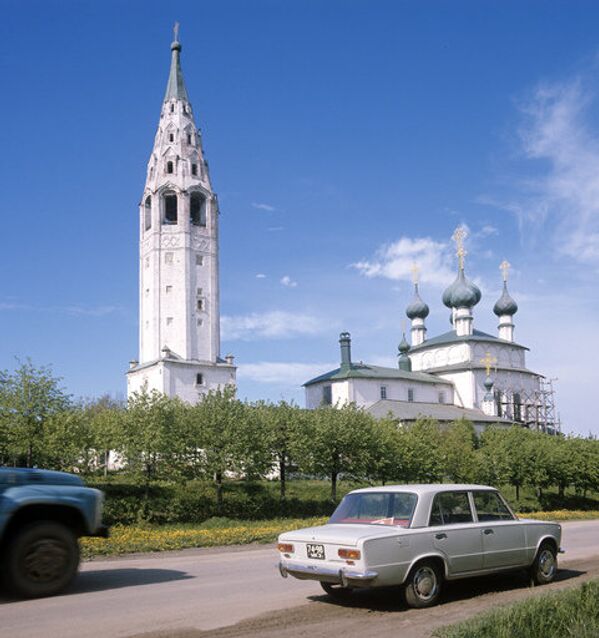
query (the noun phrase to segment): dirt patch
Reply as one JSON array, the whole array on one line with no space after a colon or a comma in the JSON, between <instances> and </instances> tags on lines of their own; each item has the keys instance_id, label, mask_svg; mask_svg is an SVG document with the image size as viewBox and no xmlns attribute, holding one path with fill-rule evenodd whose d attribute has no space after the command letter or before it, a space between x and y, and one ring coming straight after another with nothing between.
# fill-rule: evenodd
<instances>
[{"instance_id":1,"label":"dirt patch","mask_svg":"<svg viewBox=\"0 0 599 638\"><path fill-rule=\"evenodd\" d=\"M344 638L362 638L369 635L398 635L413 638L427 638L435 628L461 621L488 610L533 596L578 585L589 579L599 577L599 558L588 560L563 562L557 580L549 586L530 588L525 573L517 573L465 580L447 584L442 603L434 608L423 610L408 609L402 599L401 592L396 588L356 592L349 603L341 604L333 602L325 594L321 595L319 585L315 582L315 595L308 597L308 604L259 616L232 626L209 631L183 630L172 632L156 632L143 634L143 638L253 638L296 638L305 637L316 638L340 634Z\"/></svg>"}]
</instances>

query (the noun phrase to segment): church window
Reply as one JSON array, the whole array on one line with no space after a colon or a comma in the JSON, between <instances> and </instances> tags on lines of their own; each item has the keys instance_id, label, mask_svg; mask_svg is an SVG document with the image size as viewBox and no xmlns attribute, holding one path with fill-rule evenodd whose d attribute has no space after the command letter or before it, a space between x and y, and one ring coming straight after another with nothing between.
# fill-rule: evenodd
<instances>
[{"instance_id":1,"label":"church window","mask_svg":"<svg viewBox=\"0 0 599 638\"><path fill-rule=\"evenodd\" d=\"M196 163L192 163L191 170L192 168L192 175L197 175L197 165Z\"/></svg>"},{"instance_id":2,"label":"church window","mask_svg":"<svg viewBox=\"0 0 599 638\"><path fill-rule=\"evenodd\" d=\"M446 403L445 392L441 391L438 394L438 401L440 404L444 404Z\"/></svg>"},{"instance_id":3,"label":"church window","mask_svg":"<svg viewBox=\"0 0 599 638\"><path fill-rule=\"evenodd\" d=\"M202 326L203 325L203 321L200 317L198 320L197 318L197 324L198 326Z\"/></svg>"},{"instance_id":4,"label":"church window","mask_svg":"<svg viewBox=\"0 0 599 638\"><path fill-rule=\"evenodd\" d=\"M499 390L495 390L494 395L496 405L497 415L499 417L503 416L503 409L502 396L500 391Z\"/></svg>"},{"instance_id":5,"label":"church window","mask_svg":"<svg viewBox=\"0 0 599 638\"><path fill-rule=\"evenodd\" d=\"M169 142L174 142L174 135L173 133L169 133Z\"/></svg>"},{"instance_id":6,"label":"church window","mask_svg":"<svg viewBox=\"0 0 599 638\"><path fill-rule=\"evenodd\" d=\"M203 293L203 289L201 288L197 288L197 296L200 297L201 297Z\"/></svg>"},{"instance_id":7,"label":"church window","mask_svg":"<svg viewBox=\"0 0 599 638\"><path fill-rule=\"evenodd\" d=\"M187 144L191 145L192 143L192 138L191 134L187 134Z\"/></svg>"},{"instance_id":8,"label":"church window","mask_svg":"<svg viewBox=\"0 0 599 638\"><path fill-rule=\"evenodd\" d=\"M148 268L150 264L150 260L149 257L146 257L145 260L145 268Z\"/></svg>"},{"instance_id":9,"label":"church window","mask_svg":"<svg viewBox=\"0 0 599 638\"><path fill-rule=\"evenodd\" d=\"M171 326L173 322L173 317L167 317L166 320L166 324L167 326Z\"/></svg>"},{"instance_id":10,"label":"church window","mask_svg":"<svg viewBox=\"0 0 599 638\"><path fill-rule=\"evenodd\" d=\"M513 397L514 407L513 405L514 413L514 420L520 422L518 421L522 421L522 404L521 395L518 393L514 393Z\"/></svg>"},{"instance_id":11,"label":"church window","mask_svg":"<svg viewBox=\"0 0 599 638\"><path fill-rule=\"evenodd\" d=\"M197 302L197 309L198 311L202 311L203 309L203 301L202 299L198 299Z\"/></svg>"},{"instance_id":12,"label":"church window","mask_svg":"<svg viewBox=\"0 0 599 638\"><path fill-rule=\"evenodd\" d=\"M173 113L174 111L174 104L171 104L170 107L170 112Z\"/></svg>"},{"instance_id":13,"label":"church window","mask_svg":"<svg viewBox=\"0 0 599 638\"><path fill-rule=\"evenodd\" d=\"M148 196L145 201L144 210L144 227L147 232L151 227L151 197Z\"/></svg>"},{"instance_id":14,"label":"church window","mask_svg":"<svg viewBox=\"0 0 599 638\"><path fill-rule=\"evenodd\" d=\"M202 266L204 262L203 261L203 256L201 255L196 255L196 265L198 266Z\"/></svg>"},{"instance_id":15,"label":"church window","mask_svg":"<svg viewBox=\"0 0 599 638\"><path fill-rule=\"evenodd\" d=\"M414 402L414 389L412 388L408 388L408 402Z\"/></svg>"},{"instance_id":16,"label":"church window","mask_svg":"<svg viewBox=\"0 0 599 638\"><path fill-rule=\"evenodd\" d=\"M172 293L172 285L167 285L166 288L166 294L168 294Z\"/></svg>"},{"instance_id":17,"label":"church window","mask_svg":"<svg viewBox=\"0 0 599 638\"><path fill-rule=\"evenodd\" d=\"M145 296L148 297L149 295L149 288L146 288L145 291Z\"/></svg>"},{"instance_id":18,"label":"church window","mask_svg":"<svg viewBox=\"0 0 599 638\"><path fill-rule=\"evenodd\" d=\"M332 403L332 385L328 385L323 387L323 393L322 404L325 405L331 405Z\"/></svg>"},{"instance_id":19,"label":"church window","mask_svg":"<svg viewBox=\"0 0 599 638\"><path fill-rule=\"evenodd\" d=\"M204 383L204 378L202 373L197 373L196 376L196 385L203 385Z\"/></svg>"},{"instance_id":20,"label":"church window","mask_svg":"<svg viewBox=\"0 0 599 638\"><path fill-rule=\"evenodd\" d=\"M177 196L174 192L170 191L164 194L164 224L177 224Z\"/></svg>"},{"instance_id":21,"label":"church window","mask_svg":"<svg viewBox=\"0 0 599 638\"><path fill-rule=\"evenodd\" d=\"M206 227L206 198L200 193L196 191L191 193L190 202L190 219L191 223L202 227Z\"/></svg>"},{"instance_id":22,"label":"church window","mask_svg":"<svg viewBox=\"0 0 599 638\"><path fill-rule=\"evenodd\" d=\"M173 263L173 258L174 256L172 252L166 252L165 255L165 264L172 265Z\"/></svg>"},{"instance_id":23,"label":"church window","mask_svg":"<svg viewBox=\"0 0 599 638\"><path fill-rule=\"evenodd\" d=\"M387 399L387 386L381 385L380 388L380 399L384 400Z\"/></svg>"},{"instance_id":24,"label":"church window","mask_svg":"<svg viewBox=\"0 0 599 638\"><path fill-rule=\"evenodd\" d=\"M167 172L168 174L172 174L174 171L174 166L172 161L168 161L167 164Z\"/></svg>"}]
</instances>

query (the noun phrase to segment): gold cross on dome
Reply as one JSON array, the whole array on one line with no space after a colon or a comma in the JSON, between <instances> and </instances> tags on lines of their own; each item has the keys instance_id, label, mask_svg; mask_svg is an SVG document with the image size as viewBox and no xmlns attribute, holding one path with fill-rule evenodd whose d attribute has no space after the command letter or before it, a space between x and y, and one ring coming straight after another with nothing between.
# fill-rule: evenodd
<instances>
[{"instance_id":1,"label":"gold cross on dome","mask_svg":"<svg viewBox=\"0 0 599 638\"><path fill-rule=\"evenodd\" d=\"M174 35L174 41L178 42L179 30L180 26L179 22L175 22L173 31Z\"/></svg>"},{"instance_id":2,"label":"gold cross on dome","mask_svg":"<svg viewBox=\"0 0 599 638\"><path fill-rule=\"evenodd\" d=\"M419 280L420 268L417 263L414 262L411 267L410 269L412 274L412 280L414 284L418 284Z\"/></svg>"},{"instance_id":3,"label":"gold cross on dome","mask_svg":"<svg viewBox=\"0 0 599 638\"><path fill-rule=\"evenodd\" d=\"M499 268L502 272L504 282L507 282L511 265L507 260L503 260L499 267Z\"/></svg>"},{"instance_id":4,"label":"gold cross on dome","mask_svg":"<svg viewBox=\"0 0 599 638\"><path fill-rule=\"evenodd\" d=\"M463 226L459 226L453 233L452 238L456 244L456 253L458 257L458 261L460 269L463 269L464 265L464 258L467 253L464 247L464 241L468 234L466 230Z\"/></svg>"},{"instance_id":5,"label":"gold cross on dome","mask_svg":"<svg viewBox=\"0 0 599 638\"><path fill-rule=\"evenodd\" d=\"M490 377L491 367L498 362L496 358L491 356L490 352L487 351L484 358L480 360L482 362L481 363L485 364L486 371L486 375Z\"/></svg>"}]
</instances>

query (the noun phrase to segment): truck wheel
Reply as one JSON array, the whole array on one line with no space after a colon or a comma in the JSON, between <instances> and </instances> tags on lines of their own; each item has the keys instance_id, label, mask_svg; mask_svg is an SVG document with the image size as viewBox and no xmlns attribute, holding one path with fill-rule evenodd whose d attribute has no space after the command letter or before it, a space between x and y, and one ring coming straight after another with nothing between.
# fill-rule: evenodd
<instances>
[{"instance_id":1,"label":"truck wheel","mask_svg":"<svg viewBox=\"0 0 599 638\"><path fill-rule=\"evenodd\" d=\"M79 546L76 536L64 525L48 521L44 521L31 524L18 530L7 548L5 556L5 576L9 591L24 597L40 597L55 594L67 587L77 573L79 562Z\"/></svg>"},{"instance_id":2,"label":"truck wheel","mask_svg":"<svg viewBox=\"0 0 599 638\"><path fill-rule=\"evenodd\" d=\"M553 581L557 572L557 554L554 547L551 543L545 542L541 544L534 561L530 569L530 577L534 584L541 585L549 583Z\"/></svg>"},{"instance_id":3,"label":"truck wheel","mask_svg":"<svg viewBox=\"0 0 599 638\"><path fill-rule=\"evenodd\" d=\"M405 583L404 595L407 605L414 608L421 608L433 606L437 603L441 592L442 579L442 575L437 564L433 561L428 560L419 563L412 569Z\"/></svg>"},{"instance_id":4,"label":"truck wheel","mask_svg":"<svg viewBox=\"0 0 599 638\"><path fill-rule=\"evenodd\" d=\"M340 585L336 585L324 582L321 582L322 589L332 598L338 601L346 601L351 597L352 593L352 589Z\"/></svg>"}]
</instances>

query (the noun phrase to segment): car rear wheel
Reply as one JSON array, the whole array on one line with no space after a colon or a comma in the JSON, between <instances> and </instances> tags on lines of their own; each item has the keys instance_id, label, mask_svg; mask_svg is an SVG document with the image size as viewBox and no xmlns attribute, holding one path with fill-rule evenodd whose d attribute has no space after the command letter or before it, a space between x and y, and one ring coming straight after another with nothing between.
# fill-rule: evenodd
<instances>
[{"instance_id":1,"label":"car rear wheel","mask_svg":"<svg viewBox=\"0 0 599 638\"><path fill-rule=\"evenodd\" d=\"M322 589L332 598L339 601L344 601L351 597L352 593L352 589L338 585L333 584L324 582L321 582Z\"/></svg>"},{"instance_id":2,"label":"car rear wheel","mask_svg":"<svg viewBox=\"0 0 599 638\"><path fill-rule=\"evenodd\" d=\"M549 583L553 581L557 572L557 554L552 543L542 543L539 549L530 570L530 575L534 584L541 585Z\"/></svg>"},{"instance_id":3,"label":"car rear wheel","mask_svg":"<svg viewBox=\"0 0 599 638\"><path fill-rule=\"evenodd\" d=\"M79 545L76 537L70 529L56 522L45 521L31 524L17 531L9 545L5 557L5 580L10 592L23 597L40 597L55 594L67 587L76 575L79 563Z\"/></svg>"},{"instance_id":4,"label":"car rear wheel","mask_svg":"<svg viewBox=\"0 0 599 638\"><path fill-rule=\"evenodd\" d=\"M441 592L442 580L442 573L437 564L433 561L423 561L415 566L411 571L406 581L404 591L405 599L408 606L416 608L430 607L437 603Z\"/></svg>"}]
</instances>

